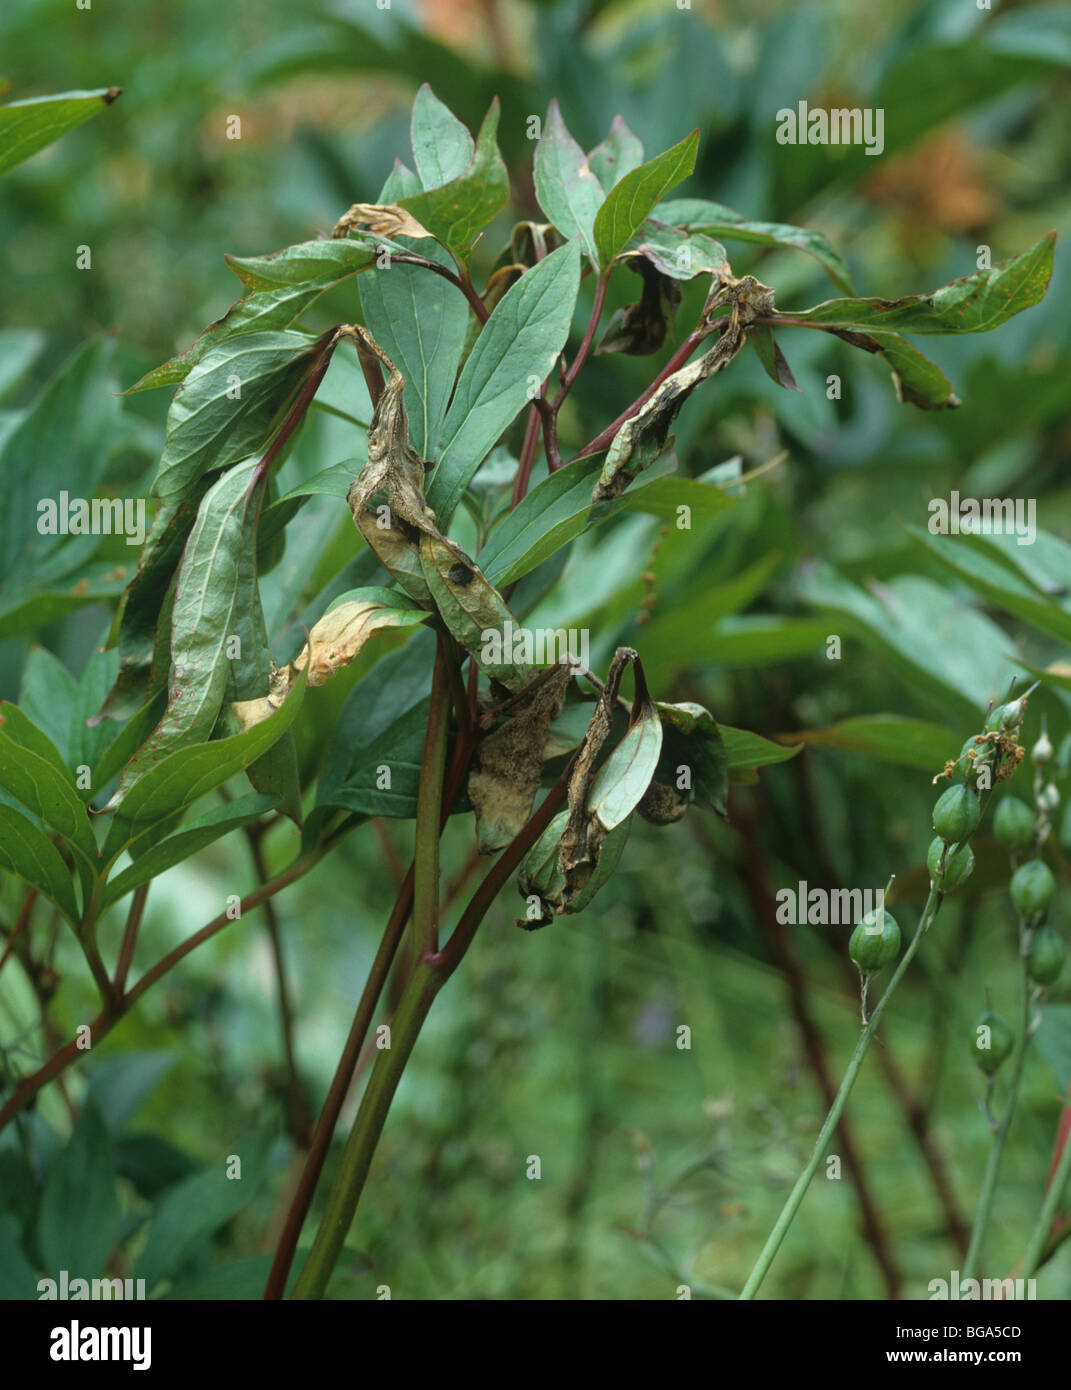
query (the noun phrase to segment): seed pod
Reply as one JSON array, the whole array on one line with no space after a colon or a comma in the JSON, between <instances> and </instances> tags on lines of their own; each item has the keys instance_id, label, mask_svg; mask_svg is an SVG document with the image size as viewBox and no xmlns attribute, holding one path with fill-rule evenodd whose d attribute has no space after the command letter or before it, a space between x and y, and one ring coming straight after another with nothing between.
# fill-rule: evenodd
<instances>
[{"instance_id":1,"label":"seed pod","mask_svg":"<svg viewBox=\"0 0 1071 1390\"><path fill-rule=\"evenodd\" d=\"M1042 733L1031 749L1031 759L1036 766L1046 766L1053 757L1053 746L1046 733Z\"/></svg>"},{"instance_id":2,"label":"seed pod","mask_svg":"<svg viewBox=\"0 0 1071 1390\"><path fill-rule=\"evenodd\" d=\"M1053 876L1047 865L1041 859L1034 859L1020 866L1012 876L1009 890L1014 906L1021 917L1028 920L1036 917L1047 910L1053 896L1055 885Z\"/></svg>"},{"instance_id":3,"label":"seed pod","mask_svg":"<svg viewBox=\"0 0 1071 1390\"><path fill-rule=\"evenodd\" d=\"M1009 731L1018 727L1021 723L1025 712L1026 700L1023 698L995 707L986 720L986 731L1002 730Z\"/></svg>"},{"instance_id":4,"label":"seed pod","mask_svg":"<svg viewBox=\"0 0 1071 1390\"><path fill-rule=\"evenodd\" d=\"M932 840L927 856L927 864L932 882L945 894L953 890L969 878L975 867L974 855L969 845L960 845L953 854L949 854L943 874L940 870L940 861L946 847L941 837L937 836Z\"/></svg>"},{"instance_id":5,"label":"seed pod","mask_svg":"<svg viewBox=\"0 0 1071 1390\"><path fill-rule=\"evenodd\" d=\"M980 808L977 795L964 785L955 785L947 789L939 798L933 811L933 829L947 843L960 843L968 839L977 827L980 819Z\"/></svg>"},{"instance_id":6,"label":"seed pod","mask_svg":"<svg viewBox=\"0 0 1071 1390\"><path fill-rule=\"evenodd\" d=\"M1014 1036L1006 1023L997 1014L987 1010L979 1019L975 1027L972 1043L972 1050L975 1062L983 1072L991 1076L1011 1052L1014 1045Z\"/></svg>"},{"instance_id":7,"label":"seed pod","mask_svg":"<svg viewBox=\"0 0 1071 1390\"><path fill-rule=\"evenodd\" d=\"M1034 932L1027 964L1028 973L1035 982L1043 986L1049 986L1059 977L1063 969L1067 955L1065 943L1056 931L1048 926L1042 926Z\"/></svg>"},{"instance_id":8,"label":"seed pod","mask_svg":"<svg viewBox=\"0 0 1071 1390\"><path fill-rule=\"evenodd\" d=\"M1007 796L999 803L994 816L993 826L995 837L1002 846L1011 851L1019 851L1027 848L1033 840L1035 831L1034 817L1029 807L1017 797Z\"/></svg>"},{"instance_id":9,"label":"seed pod","mask_svg":"<svg viewBox=\"0 0 1071 1390\"><path fill-rule=\"evenodd\" d=\"M900 951L901 936L898 924L888 910L867 913L853 930L849 944L849 955L863 974L875 973L896 958Z\"/></svg>"}]
</instances>

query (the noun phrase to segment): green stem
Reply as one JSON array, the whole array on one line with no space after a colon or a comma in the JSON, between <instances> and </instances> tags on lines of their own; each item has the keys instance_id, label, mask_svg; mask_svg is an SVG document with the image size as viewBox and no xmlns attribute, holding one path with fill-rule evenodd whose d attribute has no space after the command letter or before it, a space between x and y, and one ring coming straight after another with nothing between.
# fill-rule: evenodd
<instances>
[{"instance_id":1,"label":"green stem","mask_svg":"<svg viewBox=\"0 0 1071 1390\"><path fill-rule=\"evenodd\" d=\"M930 892L915 934L881 998L875 1006L868 1024L861 1034L839 1089L820 1132L811 1156L792 1190L740 1295L741 1300L750 1300L754 1298L770 1267L799 1208L844 1110L848 1099L883 1012L920 945L939 908L942 896L932 882Z\"/></svg>"},{"instance_id":2,"label":"green stem","mask_svg":"<svg viewBox=\"0 0 1071 1390\"><path fill-rule=\"evenodd\" d=\"M1049 1185L1038 1220L1031 1235L1023 1263L1023 1278L1032 1278L1042 1261L1044 1250L1055 1220L1062 1196L1071 1176L1071 1136L1067 1138L1059 1164Z\"/></svg>"},{"instance_id":3,"label":"green stem","mask_svg":"<svg viewBox=\"0 0 1071 1390\"><path fill-rule=\"evenodd\" d=\"M1004 1116L996 1132L987 1162L977 1211L961 1276L961 1282L974 1277L981 1258L1006 1143L1016 1107L1029 1042L1028 1033L1030 1018L1030 987L1025 958L1020 952L1022 974L1023 1006L1022 1030L1018 1045ZM1020 923L1020 941L1023 941L1023 925Z\"/></svg>"}]
</instances>

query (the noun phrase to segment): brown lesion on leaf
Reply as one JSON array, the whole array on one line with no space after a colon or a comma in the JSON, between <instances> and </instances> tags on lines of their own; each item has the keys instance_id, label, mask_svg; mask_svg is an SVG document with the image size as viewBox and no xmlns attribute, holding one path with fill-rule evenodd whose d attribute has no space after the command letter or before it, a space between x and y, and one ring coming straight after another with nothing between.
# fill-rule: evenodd
<instances>
[{"instance_id":1,"label":"brown lesion on leaf","mask_svg":"<svg viewBox=\"0 0 1071 1390\"><path fill-rule=\"evenodd\" d=\"M431 235L411 214L397 204L382 205L358 203L353 205L337 222L331 233L332 240L344 238L350 231L363 231L390 238L401 236L424 238Z\"/></svg>"}]
</instances>

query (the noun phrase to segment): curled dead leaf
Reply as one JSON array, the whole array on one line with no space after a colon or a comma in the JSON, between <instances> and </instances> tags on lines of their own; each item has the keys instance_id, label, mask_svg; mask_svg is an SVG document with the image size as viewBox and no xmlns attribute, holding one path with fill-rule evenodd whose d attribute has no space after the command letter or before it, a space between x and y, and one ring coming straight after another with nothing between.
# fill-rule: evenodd
<instances>
[{"instance_id":1,"label":"curled dead leaf","mask_svg":"<svg viewBox=\"0 0 1071 1390\"><path fill-rule=\"evenodd\" d=\"M431 235L411 214L396 204L380 205L359 203L353 205L338 221L331 234L333 239L343 238L350 230L365 231L385 237L406 236L416 238L425 238Z\"/></svg>"}]
</instances>

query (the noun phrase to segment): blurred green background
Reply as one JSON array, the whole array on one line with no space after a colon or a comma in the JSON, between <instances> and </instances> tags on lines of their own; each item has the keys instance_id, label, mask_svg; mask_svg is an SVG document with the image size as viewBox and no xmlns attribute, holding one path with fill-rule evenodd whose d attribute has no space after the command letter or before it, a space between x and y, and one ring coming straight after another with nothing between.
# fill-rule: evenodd
<instances>
[{"instance_id":1,"label":"blurred green background","mask_svg":"<svg viewBox=\"0 0 1071 1390\"><path fill-rule=\"evenodd\" d=\"M822 334L781 334L801 394L778 390L749 355L690 402L678 422L677 458L691 476L738 455L746 473L787 452L734 506L673 547L658 519L628 516L579 543L538 613L590 629L601 659L623 639L639 646L658 697L703 701L721 721L775 738L872 715L891 719L834 734L733 791L727 825L695 812L674 828L635 827L620 871L589 912L529 936L511 925L522 903L508 890L433 1013L400 1090L335 1285L337 1297L454 1298L664 1298L742 1284L824 1115L814 1048L836 1082L857 1036L858 1001L840 928L776 927L771 896L782 886L880 886L895 872L900 923L912 928L924 897L932 778L1022 669L1068 660L1071 575L1069 228L1071 6L965 3L603 3L454 0L299 8L282 0L127 0L79 12L66 0L8 0L0 14L0 73L10 99L119 84L122 100L5 179L0 197L0 438L63 362L90 339L109 342L116 390L185 345L239 295L223 253L259 254L327 232L352 201L374 201L396 155L408 158L407 111L424 80L472 128L497 93L517 219L536 214L526 122L556 96L573 135L590 149L620 113L653 154L700 127L700 164L676 194L713 198L748 216L821 228L847 256L860 294L918 293L975 270L982 245L999 261L1058 228L1057 267L1047 299L994 333L922 345L952 380L963 408L927 415L897 403L885 366ZM888 1016L849 1107L850 1126L881 1229L865 1238L853 1180L818 1177L763 1292L784 1298L916 1297L963 1262L948 1227L971 1219L990 1142L968 1039L986 1000L1014 1019L1017 971L1004 855L983 833L969 889L949 901ZM0 1160L13 1176L20 1148L43 1180L89 1082L111 1128L132 1271L146 1212L169 1190L261 1133L272 1142L236 1213L188 1250L172 1291L214 1298L256 1295L295 1170L269 938L254 915L189 957L65 1083L47 1092ZM392 902L392 865L409 863L410 825L367 827L277 902L296 1007L299 1067L316 1113ZM1009 1143L986 1273L1006 1274L1037 1214L1071 1062L1071 995L1066 977L1053 991ZM910 532L953 487L964 496L1036 498L1038 546L989 546L1005 585L982 587ZM254 884L247 845L236 835L154 885L137 960L149 963ZM53 670L33 646L47 647L77 678L105 634L123 576L112 576L97 603L54 625L0 640L0 697ZM561 416L562 447L574 452L634 397L695 321L694 290L658 359L595 358ZM775 111L800 101L885 108L885 151L776 145ZM126 396L109 455L107 485L129 496L148 489L162 443L168 391ZM0 998L0 1045L8 1077L50 1052L29 980L9 967ZM834 294L812 260L730 243L732 265L777 287L779 308L804 307ZM1032 701L1026 741L1047 717L1064 805L1071 799L1070 682ZM341 422L320 416L304 430L286 469L308 474L361 452ZM63 1037L89 1016L93 995L75 952L58 939L53 1017ZM1052 862L1064 872L1052 923L1067 931L1071 819L1060 811ZM443 840L448 880L470 867L471 821L455 817ZM315 305L314 328L360 315L353 281ZM352 529L344 507L326 498L309 525L330 527L341 556ZM1044 1271L1045 1297L1071 1293L1071 1248ZM29 1221L35 1195L10 1180L0 1190L13 1221ZM479 284L509 234L503 215L476 254ZM287 863L296 833L284 827L265 846L272 866ZM96 560L129 565L122 541L106 537ZM5 875L0 906L9 926L21 896ZM110 957L123 926L114 911L101 936ZM365 672L360 660L339 683L340 698ZM841 659L826 659L827 635L843 638ZM827 399L828 375L842 377L842 399Z\"/></svg>"}]
</instances>

